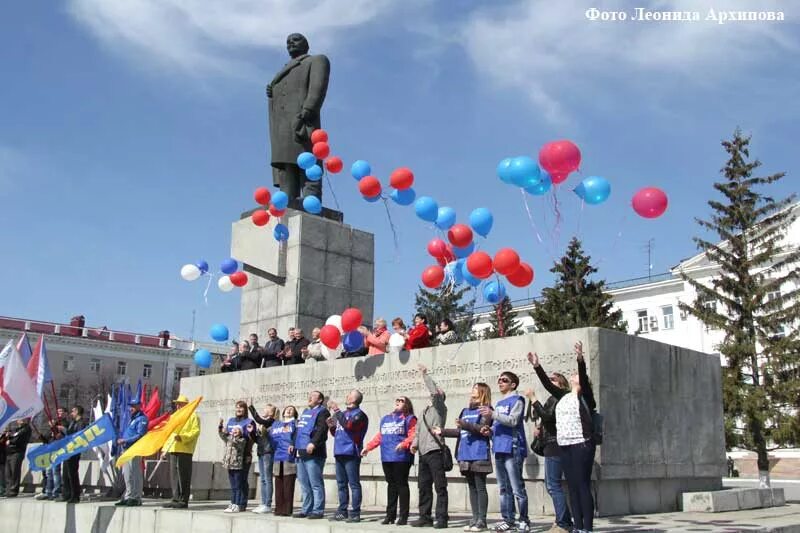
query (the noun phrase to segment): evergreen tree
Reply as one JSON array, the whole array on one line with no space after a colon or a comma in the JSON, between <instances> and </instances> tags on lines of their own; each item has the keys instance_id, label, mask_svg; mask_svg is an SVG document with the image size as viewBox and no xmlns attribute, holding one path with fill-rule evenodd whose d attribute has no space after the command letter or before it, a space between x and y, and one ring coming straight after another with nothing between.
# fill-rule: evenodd
<instances>
[{"instance_id":1,"label":"evergreen tree","mask_svg":"<svg viewBox=\"0 0 800 533\"><path fill-rule=\"evenodd\" d=\"M473 324L474 298L467 298L466 294L470 289L466 287L460 288L444 285L435 291L430 291L420 286L415 298L415 312L420 313L427 317L429 328L435 332L435 328L443 319L447 318L453 321L455 331L459 341L473 340L474 336L471 329Z\"/></svg>"},{"instance_id":2,"label":"evergreen tree","mask_svg":"<svg viewBox=\"0 0 800 533\"><path fill-rule=\"evenodd\" d=\"M541 332L586 327L600 327L627 332L626 324L622 319L621 309L612 311L613 301L612 297L606 293L604 280L590 282L589 277L598 272L591 264L589 255L585 255L579 240L573 237L564 256L549 270L558 276L553 287L543 289L541 299L536 302L529 314L533 319L537 331Z\"/></svg>"},{"instance_id":3,"label":"evergreen tree","mask_svg":"<svg viewBox=\"0 0 800 533\"><path fill-rule=\"evenodd\" d=\"M516 318L509 298L506 295L500 303L494 306L494 310L489 319L490 324L490 328L485 331L484 338L494 338L507 337L521 335L525 333L521 324Z\"/></svg>"},{"instance_id":4,"label":"evergreen tree","mask_svg":"<svg viewBox=\"0 0 800 533\"><path fill-rule=\"evenodd\" d=\"M762 164L757 160L749 160L749 139L737 129L732 140L721 143L730 157L721 171L725 178L713 186L725 198L707 202L714 212L708 220L697 220L699 226L719 236L719 245L701 238L693 239L710 261L719 265L720 272L707 287L687 275L681 275L697 292L697 298L691 305L681 304L681 308L696 317L707 326L723 330L725 338L718 350L727 360L723 371L723 398L727 445L744 447L755 451L762 485L769 485L768 447L800 443L800 425L797 414L800 392L800 361L797 323L800 318L800 290L794 288L800 279L800 250L784 240L788 226L795 221L794 194L780 201L758 190L783 178L784 173L755 178L752 173Z\"/></svg>"}]
</instances>

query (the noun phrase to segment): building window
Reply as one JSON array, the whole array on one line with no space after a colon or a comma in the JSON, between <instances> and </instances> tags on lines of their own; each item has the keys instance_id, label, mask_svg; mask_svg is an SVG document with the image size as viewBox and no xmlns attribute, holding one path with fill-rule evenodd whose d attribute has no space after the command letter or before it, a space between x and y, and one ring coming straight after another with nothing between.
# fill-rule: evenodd
<instances>
[{"instance_id":1,"label":"building window","mask_svg":"<svg viewBox=\"0 0 800 533\"><path fill-rule=\"evenodd\" d=\"M186 375L186 368L184 367L176 367L174 371L174 381L178 381L183 377Z\"/></svg>"},{"instance_id":2,"label":"building window","mask_svg":"<svg viewBox=\"0 0 800 533\"><path fill-rule=\"evenodd\" d=\"M69 404L72 400L71 395L74 387L70 384L65 384L61 383L59 390L60 401L64 404Z\"/></svg>"},{"instance_id":3,"label":"building window","mask_svg":"<svg viewBox=\"0 0 800 533\"><path fill-rule=\"evenodd\" d=\"M207 371L204 369L199 369L198 372L198 376L202 376L206 375Z\"/></svg>"},{"instance_id":4,"label":"building window","mask_svg":"<svg viewBox=\"0 0 800 533\"><path fill-rule=\"evenodd\" d=\"M638 328L637 333L649 333L649 319L647 310L640 310L636 312L637 314Z\"/></svg>"},{"instance_id":5,"label":"building window","mask_svg":"<svg viewBox=\"0 0 800 533\"><path fill-rule=\"evenodd\" d=\"M101 363L100 359L91 359L89 365L90 372L95 373L100 373Z\"/></svg>"},{"instance_id":6,"label":"building window","mask_svg":"<svg viewBox=\"0 0 800 533\"><path fill-rule=\"evenodd\" d=\"M145 378L150 378L152 374L152 365L150 364L144 364L143 366L143 370L142 377Z\"/></svg>"},{"instance_id":7,"label":"building window","mask_svg":"<svg viewBox=\"0 0 800 533\"><path fill-rule=\"evenodd\" d=\"M117 368L117 375L121 376L125 376L127 373L127 363L124 361L118 361Z\"/></svg>"},{"instance_id":8,"label":"building window","mask_svg":"<svg viewBox=\"0 0 800 533\"><path fill-rule=\"evenodd\" d=\"M74 356L66 356L64 360L63 361L63 370L66 372L70 372L74 371L75 365Z\"/></svg>"},{"instance_id":9,"label":"building window","mask_svg":"<svg viewBox=\"0 0 800 533\"><path fill-rule=\"evenodd\" d=\"M663 329L667 330L674 328L674 321L673 306L670 305L662 307L663 325Z\"/></svg>"}]
</instances>

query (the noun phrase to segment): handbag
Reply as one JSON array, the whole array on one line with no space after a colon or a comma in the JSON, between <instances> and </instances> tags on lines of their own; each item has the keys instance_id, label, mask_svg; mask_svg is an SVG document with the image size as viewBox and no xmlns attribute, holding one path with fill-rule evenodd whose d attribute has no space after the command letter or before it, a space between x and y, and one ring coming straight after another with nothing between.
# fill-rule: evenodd
<instances>
[{"instance_id":1,"label":"handbag","mask_svg":"<svg viewBox=\"0 0 800 533\"><path fill-rule=\"evenodd\" d=\"M453 470L454 464L452 453L449 447L437 438L433 433L425 418L425 415L429 408L428 406L423 413L422 420L428 432L434 440L439 446L442 452L442 462L444 471L448 472Z\"/></svg>"},{"instance_id":2,"label":"handbag","mask_svg":"<svg viewBox=\"0 0 800 533\"><path fill-rule=\"evenodd\" d=\"M531 443L530 447L534 454L541 456L544 456L545 440L542 436L542 430L541 425L536 426L539 430L538 434L534 437Z\"/></svg>"},{"instance_id":3,"label":"handbag","mask_svg":"<svg viewBox=\"0 0 800 533\"><path fill-rule=\"evenodd\" d=\"M603 441L603 434L604 416L596 410L591 410L585 400L581 396L580 400L582 404L590 414L592 425L592 435L591 440L596 445L601 445Z\"/></svg>"}]
</instances>

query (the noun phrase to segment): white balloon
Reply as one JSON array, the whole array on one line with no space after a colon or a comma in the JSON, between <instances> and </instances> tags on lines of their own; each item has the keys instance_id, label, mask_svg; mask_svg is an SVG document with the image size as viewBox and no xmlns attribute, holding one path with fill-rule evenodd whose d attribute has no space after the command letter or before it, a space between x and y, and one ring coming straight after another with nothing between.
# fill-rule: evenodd
<instances>
[{"instance_id":1,"label":"white balloon","mask_svg":"<svg viewBox=\"0 0 800 533\"><path fill-rule=\"evenodd\" d=\"M405 344L406 340L400 333L394 333L390 336L389 343L390 348L394 348L396 351L400 351Z\"/></svg>"},{"instance_id":2,"label":"white balloon","mask_svg":"<svg viewBox=\"0 0 800 533\"><path fill-rule=\"evenodd\" d=\"M326 321L325 325L333 325L339 330L341 335L343 333L342 324L342 319L340 315L331 315Z\"/></svg>"},{"instance_id":3,"label":"white balloon","mask_svg":"<svg viewBox=\"0 0 800 533\"><path fill-rule=\"evenodd\" d=\"M339 358L341 355L343 348L341 342L338 347L333 349L328 348L327 346L321 343L321 352L325 357L328 360Z\"/></svg>"},{"instance_id":4,"label":"white balloon","mask_svg":"<svg viewBox=\"0 0 800 533\"><path fill-rule=\"evenodd\" d=\"M181 269L181 275L184 280L189 281L193 281L198 279L201 275L201 271L196 265L192 264L185 264Z\"/></svg>"},{"instance_id":5,"label":"white balloon","mask_svg":"<svg viewBox=\"0 0 800 533\"><path fill-rule=\"evenodd\" d=\"M234 289L234 286L230 279L229 275L225 275L220 277L218 281L218 288L223 292L229 292Z\"/></svg>"}]
</instances>

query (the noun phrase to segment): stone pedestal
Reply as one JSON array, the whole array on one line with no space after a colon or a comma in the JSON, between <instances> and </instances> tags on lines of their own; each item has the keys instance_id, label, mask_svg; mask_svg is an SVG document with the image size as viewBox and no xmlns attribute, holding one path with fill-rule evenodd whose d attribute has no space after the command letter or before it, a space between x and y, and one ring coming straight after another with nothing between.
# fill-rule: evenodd
<instances>
[{"instance_id":1,"label":"stone pedestal","mask_svg":"<svg viewBox=\"0 0 800 533\"><path fill-rule=\"evenodd\" d=\"M374 284L374 235L355 229L340 222L342 216L327 218L289 209L282 220L289 230L288 242L278 243L273 236L274 221L263 227L254 226L247 212L232 227L231 256L244 263L244 270L249 274L249 282L242 290L240 332L243 338L253 332L265 339L268 328L275 327L283 339L289 327L300 326L308 338L313 327L321 326L330 315L341 314L347 307L356 307L362 311L365 324L371 325L373 312Z\"/></svg>"}]
</instances>

